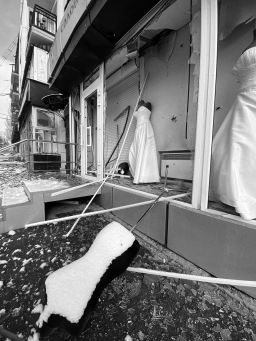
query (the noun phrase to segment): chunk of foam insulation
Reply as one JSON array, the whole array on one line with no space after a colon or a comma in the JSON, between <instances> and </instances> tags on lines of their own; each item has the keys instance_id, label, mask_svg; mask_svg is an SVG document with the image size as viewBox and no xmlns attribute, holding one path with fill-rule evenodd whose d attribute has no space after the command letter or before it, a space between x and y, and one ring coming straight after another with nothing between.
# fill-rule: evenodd
<instances>
[{"instance_id":1,"label":"chunk of foam insulation","mask_svg":"<svg viewBox=\"0 0 256 341\"><path fill-rule=\"evenodd\" d=\"M108 268L112 261L131 247L135 240L134 235L117 222L112 222L100 231L87 253L79 259L50 274L45 283L47 296L47 304L41 314L37 323L40 328L45 320L46 323L51 314L57 314L66 318L72 323L77 323L81 317L95 289L97 284Z\"/></svg>"}]
</instances>

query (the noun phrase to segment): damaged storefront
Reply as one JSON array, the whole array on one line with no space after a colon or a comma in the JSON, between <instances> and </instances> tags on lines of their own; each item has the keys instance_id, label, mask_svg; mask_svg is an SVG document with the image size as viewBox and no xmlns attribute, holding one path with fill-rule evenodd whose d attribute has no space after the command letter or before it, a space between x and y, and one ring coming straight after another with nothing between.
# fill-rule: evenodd
<instances>
[{"instance_id":1,"label":"damaged storefront","mask_svg":"<svg viewBox=\"0 0 256 341\"><path fill-rule=\"evenodd\" d=\"M105 62L103 74L104 83L104 135L102 139L104 146L104 157L103 164L106 172L110 171L119 153L126 130L131 119L140 90L147 75L144 91L141 99L150 102L152 107L151 122L155 137L159 172L164 176L166 166L172 163L173 167L169 167L168 179L181 181L174 182L176 187L190 189L193 176L193 166L199 69L200 25L200 6L197 1L194 5L187 1L171 4L165 2L154 11L150 16L145 18L135 32L131 32L119 42L115 51ZM74 139L81 135L79 125L81 104L83 100L79 100L85 89L92 90L92 95L86 100L87 118L87 132L86 137L88 141L87 149L88 159L88 175L95 173L97 166L96 158L97 150L96 128L99 129L93 107L101 95L96 93L91 84L98 80L100 69L96 69L92 75L84 80L82 87L75 87L71 96L71 106L73 114L71 120ZM120 158L120 164L129 162L129 153L136 128L136 120L133 120ZM194 30L193 36L195 41L194 48L190 47L191 31ZM125 173L129 174L129 170L125 169ZM154 190L151 185L150 191ZM193 16L196 18L191 22Z\"/></svg>"},{"instance_id":2,"label":"damaged storefront","mask_svg":"<svg viewBox=\"0 0 256 341\"><path fill-rule=\"evenodd\" d=\"M106 208L114 207L154 198L161 193L165 182L168 189L166 201L157 204L139 230L189 260L217 276L253 279L254 260L256 256L252 243L255 223L253 214L244 215L234 197L247 196L246 188L250 187L249 203L252 207L256 193L253 193L252 176L246 185L247 164L253 172L254 151L250 146L250 158L245 149L253 144L246 136L246 130L239 130L238 144L232 133L232 128L246 126L244 118L236 118L237 110L234 106L242 81L243 91L254 90L253 79L246 81L248 64L244 57L236 64L240 57L252 42L254 37L256 8L251 1L220 1L178 0L143 3L138 6L138 17L130 22L125 20L125 13L133 4L124 3L122 8L114 1L90 2L82 15L78 14L77 21L66 23L63 47L58 46L58 32L50 54L49 68L51 85L59 88L61 92L69 96L69 123L72 161L74 166L73 173L93 181L102 181L111 174L101 191L99 199L101 205ZM139 208L121 211L117 216L132 225L143 210ZM116 9L118 24L112 23L110 14ZM243 112L244 99L239 102L239 112ZM252 289L244 289L252 295L256 295ZM249 49L253 66L253 49ZM116 165L115 177L110 173ZM88 23L86 15L89 11L91 16ZM247 123L253 127L253 117ZM253 99L247 99L249 104L253 105ZM240 86L233 76L234 70ZM235 161L229 158L235 154ZM82 24L87 22L87 30ZM236 155L242 155L238 161ZM124 19L124 30L121 24Z\"/></svg>"}]
</instances>

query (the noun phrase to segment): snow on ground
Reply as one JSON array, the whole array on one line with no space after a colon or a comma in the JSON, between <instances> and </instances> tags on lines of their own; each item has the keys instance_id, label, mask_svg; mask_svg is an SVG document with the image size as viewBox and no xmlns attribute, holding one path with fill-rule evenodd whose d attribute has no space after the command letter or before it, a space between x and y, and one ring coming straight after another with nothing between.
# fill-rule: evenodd
<instances>
[{"instance_id":1,"label":"snow on ground","mask_svg":"<svg viewBox=\"0 0 256 341\"><path fill-rule=\"evenodd\" d=\"M90 327L76 340L100 341L142 341L256 341L256 311L245 306L246 301L243 295L238 295L236 290L228 288L228 294L219 287L203 283L191 282L126 272L125 274L112 281L104 291L92 317ZM3 284L0 290L0 323L7 329L15 333L35 341L38 336L33 329L41 311L39 305L45 303L44 281L50 273L83 256L88 250L99 231L114 219L111 215L82 218L75 230L68 239L63 239L63 234L67 233L71 226L71 222L60 223L53 225L16 230L14 235L4 234L0 235L0 273L0 280ZM184 266L184 260L157 245L138 239L142 246L137 257L133 262L133 266L169 271L188 273L188 268ZM57 331L43 341L57 341L72 340L61 331ZM24 272L19 272L24 261L31 259L24 267ZM192 271L198 273L198 269L190 265ZM235 294L240 300L232 299ZM255 309L254 301L251 307ZM0 337L1 341L6 340Z\"/></svg>"},{"instance_id":2,"label":"snow on ground","mask_svg":"<svg viewBox=\"0 0 256 341\"><path fill-rule=\"evenodd\" d=\"M173 280L154 276L126 273L116 279L104 290L94 314L90 326L78 340L99 341L121 341L128 337L135 341L176 341L189 341L232 340L243 341L256 340L256 313L248 309L242 304L232 299L217 287L202 283ZM111 219L110 217L96 216L81 220L78 227L68 240L62 237L70 228L69 223L38 227L18 230L8 243L2 246L10 237L7 233L0 236L0 257L4 254L8 262L0 266L0 277L3 283L0 293L1 309L5 309L4 327L16 333L21 333L27 337L32 334L30 329L35 328L40 312L40 304L44 303L44 282L49 272L54 271L84 255L91 245L97 234ZM185 271L180 263L168 257L159 250L154 249L144 242L139 242L143 245L132 266L151 268L167 271L181 272ZM59 330L44 341L61 341L70 339ZM20 266L24 260L28 259L25 254L29 251L31 260L26 266L24 273L19 273ZM12 255L17 248L23 251L19 253L21 260L13 260ZM41 263L47 263L46 267L40 268ZM50 262L54 257L56 262ZM6 285L11 282L12 286Z\"/></svg>"}]
</instances>

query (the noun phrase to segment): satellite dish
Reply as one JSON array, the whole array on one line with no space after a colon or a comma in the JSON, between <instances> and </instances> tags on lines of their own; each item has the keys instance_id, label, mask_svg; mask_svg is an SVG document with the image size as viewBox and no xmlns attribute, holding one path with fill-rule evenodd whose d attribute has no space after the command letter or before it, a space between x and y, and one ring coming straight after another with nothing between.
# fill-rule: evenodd
<instances>
[{"instance_id":1,"label":"satellite dish","mask_svg":"<svg viewBox=\"0 0 256 341\"><path fill-rule=\"evenodd\" d=\"M60 94L53 94L45 96L41 99L44 104L45 105L51 110L64 110L64 109L68 103L68 97L66 97L62 94L58 93Z\"/></svg>"}]
</instances>

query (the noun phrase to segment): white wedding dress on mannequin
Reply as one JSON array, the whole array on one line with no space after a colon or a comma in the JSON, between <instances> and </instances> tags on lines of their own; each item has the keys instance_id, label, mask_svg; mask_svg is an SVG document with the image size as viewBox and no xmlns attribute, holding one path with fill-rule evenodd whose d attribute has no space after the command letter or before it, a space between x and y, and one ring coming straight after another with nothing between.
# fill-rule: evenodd
<instances>
[{"instance_id":1,"label":"white wedding dress on mannequin","mask_svg":"<svg viewBox=\"0 0 256 341\"><path fill-rule=\"evenodd\" d=\"M141 105L138 110L134 114L134 116L137 120L137 124L135 132L134 139L130 148L129 155L129 166L131 173L134 178L133 182L136 184L141 183L146 183L159 182L160 180L159 172L158 167L156 146L155 141L153 129L150 120L151 111L147 108Z\"/></svg>"},{"instance_id":2,"label":"white wedding dress on mannequin","mask_svg":"<svg viewBox=\"0 0 256 341\"><path fill-rule=\"evenodd\" d=\"M238 95L230 110L219 129L213 140L212 155L211 184L213 195L218 199L224 203L234 207L241 216L246 219L252 219L256 218L256 47L252 47L245 51L240 57L235 65L233 70L240 86Z\"/></svg>"}]
</instances>

